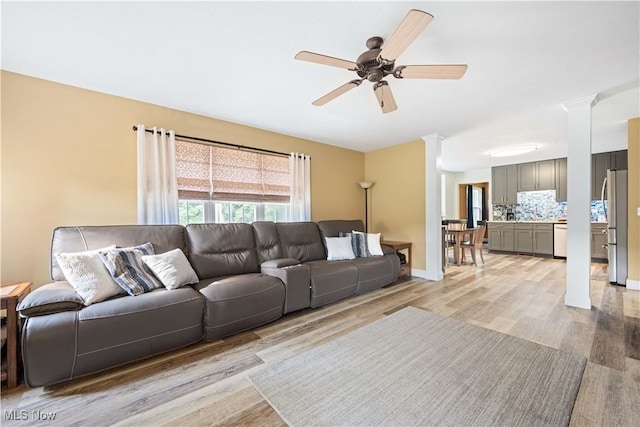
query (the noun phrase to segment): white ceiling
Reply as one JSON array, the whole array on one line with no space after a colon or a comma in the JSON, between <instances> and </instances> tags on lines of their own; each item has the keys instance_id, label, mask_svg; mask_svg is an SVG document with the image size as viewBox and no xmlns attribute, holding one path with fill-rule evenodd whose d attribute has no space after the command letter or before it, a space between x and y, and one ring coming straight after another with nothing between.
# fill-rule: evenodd
<instances>
[{"instance_id":1,"label":"white ceiling","mask_svg":"<svg viewBox=\"0 0 640 427\"><path fill-rule=\"evenodd\" d=\"M640 116L640 2L279 2L8 2L2 1L2 69L139 100L364 152L405 142L436 133L446 138L443 144L443 169L455 172L496 165L566 156L564 102L598 92L601 101L593 109L593 152L626 148L626 119ZM365 39L375 35L388 38L411 7L434 14L435 20L398 59L397 65L465 63L470 67L461 81L388 79L400 109L382 115L368 82L320 108L310 102L357 76L347 70L294 60L297 51L307 50L354 61L365 49ZM537 142L542 147L531 155L498 159L487 157L485 152L495 147Z\"/></svg>"}]
</instances>

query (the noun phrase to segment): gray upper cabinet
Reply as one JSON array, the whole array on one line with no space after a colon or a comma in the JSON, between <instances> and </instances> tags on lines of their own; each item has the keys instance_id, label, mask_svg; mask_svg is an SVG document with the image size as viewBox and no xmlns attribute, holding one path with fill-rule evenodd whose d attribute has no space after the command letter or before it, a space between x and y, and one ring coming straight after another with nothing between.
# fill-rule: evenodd
<instances>
[{"instance_id":1,"label":"gray upper cabinet","mask_svg":"<svg viewBox=\"0 0 640 427\"><path fill-rule=\"evenodd\" d=\"M567 158L562 158L560 159L556 159L555 165L556 202L567 202Z\"/></svg>"},{"instance_id":2,"label":"gray upper cabinet","mask_svg":"<svg viewBox=\"0 0 640 427\"><path fill-rule=\"evenodd\" d=\"M619 150L621 151L608 152L592 154L592 200L600 200L603 182L606 175L607 169L618 170L622 170L627 169L627 150Z\"/></svg>"},{"instance_id":3,"label":"gray upper cabinet","mask_svg":"<svg viewBox=\"0 0 640 427\"><path fill-rule=\"evenodd\" d=\"M556 176L555 175L555 160L548 160L546 161L535 162L520 164L518 166L518 191L528 191L551 190L555 189Z\"/></svg>"},{"instance_id":4,"label":"gray upper cabinet","mask_svg":"<svg viewBox=\"0 0 640 427\"><path fill-rule=\"evenodd\" d=\"M518 169L517 165L508 165L506 166L492 167L492 204L517 204L517 183Z\"/></svg>"},{"instance_id":5,"label":"gray upper cabinet","mask_svg":"<svg viewBox=\"0 0 640 427\"><path fill-rule=\"evenodd\" d=\"M536 165L535 161L530 163L524 163L518 165L518 182L517 191L536 191Z\"/></svg>"},{"instance_id":6,"label":"gray upper cabinet","mask_svg":"<svg viewBox=\"0 0 640 427\"><path fill-rule=\"evenodd\" d=\"M627 170L627 150L619 150L621 151L616 151L609 153L611 154L610 161L610 169L619 170Z\"/></svg>"},{"instance_id":7,"label":"gray upper cabinet","mask_svg":"<svg viewBox=\"0 0 640 427\"><path fill-rule=\"evenodd\" d=\"M606 176L607 169L611 169L610 161L611 157L609 152L604 153L598 153L592 155L592 200L600 200L603 182Z\"/></svg>"},{"instance_id":8,"label":"gray upper cabinet","mask_svg":"<svg viewBox=\"0 0 640 427\"><path fill-rule=\"evenodd\" d=\"M555 190L555 182L556 178L555 173L555 160L549 160L545 161L536 162L537 168L537 190Z\"/></svg>"}]
</instances>

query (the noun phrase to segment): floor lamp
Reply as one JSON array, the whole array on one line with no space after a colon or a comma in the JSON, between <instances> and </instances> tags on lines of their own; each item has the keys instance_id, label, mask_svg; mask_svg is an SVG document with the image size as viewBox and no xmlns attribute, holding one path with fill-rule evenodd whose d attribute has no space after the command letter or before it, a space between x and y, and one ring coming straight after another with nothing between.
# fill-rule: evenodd
<instances>
[{"instance_id":1,"label":"floor lamp","mask_svg":"<svg viewBox=\"0 0 640 427\"><path fill-rule=\"evenodd\" d=\"M365 232L369 233L368 232L368 189L375 183L371 182L363 181L365 182L359 182L359 185L364 189L365 193Z\"/></svg>"}]
</instances>

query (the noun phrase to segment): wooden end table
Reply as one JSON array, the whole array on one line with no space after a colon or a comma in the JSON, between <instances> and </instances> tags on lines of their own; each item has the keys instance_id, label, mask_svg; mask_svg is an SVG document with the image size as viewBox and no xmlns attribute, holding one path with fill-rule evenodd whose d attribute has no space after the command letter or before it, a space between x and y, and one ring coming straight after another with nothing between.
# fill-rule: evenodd
<instances>
[{"instance_id":1,"label":"wooden end table","mask_svg":"<svg viewBox=\"0 0 640 427\"><path fill-rule=\"evenodd\" d=\"M391 247L395 251L403 250L407 250L406 264L401 264L399 277L406 277L411 278L412 274L412 263L411 252L412 242L407 242L386 240L382 240L380 243L383 245Z\"/></svg>"},{"instance_id":2,"label":"wooden end table","mask_svg":"<svg viewBox=\"0 0 640 427\"><path fill-rule=\"evenodd\" d=\"M19 359L19 326L16 308L18 304L31 290L31 282L21 282L17 283L11 283L0 285L1 297L1 309L6 310L6 326L7 330L6 347L6 370L2 369L1 376L2 381L7 380L7 384L8 388L16 387L18 383Z\"/></svg>"}]
</instances>

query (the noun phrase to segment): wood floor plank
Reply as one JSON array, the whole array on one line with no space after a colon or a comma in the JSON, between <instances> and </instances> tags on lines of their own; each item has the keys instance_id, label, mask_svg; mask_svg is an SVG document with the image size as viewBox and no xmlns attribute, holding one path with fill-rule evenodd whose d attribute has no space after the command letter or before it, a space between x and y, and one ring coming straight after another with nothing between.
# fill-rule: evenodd
<instances>
[{"instance_id":1,"label":"wood floor plank","mask_svg":"<svg viewBox=\"0 0 640 427\"><path fill-rule=\"evenodd\" d=\"M640 361L638 357L640 318L640 293L609 285L605 264L592 264L591 298L594 309L585 310L564 306L566 261L545 258L485 253L485 264L448 266L443 281L434 282L416 278L400 281L383 289L346 299L324 307L292 313L271 324L212 343L200 343L175 351L54 386L30 389L23 385L11 390L3 389L1 397L2 410L55 411L58 419L46 425L117 425L121 426L202 425L283 426L284 422L250 384L247 377L279 361L298 354L408 306L413 306L584 356L589 358L571 420L571 425L640 425ZM3 419L1 425L44 425L34 422L19 422Z\"/></svg>"}]
</instances>

